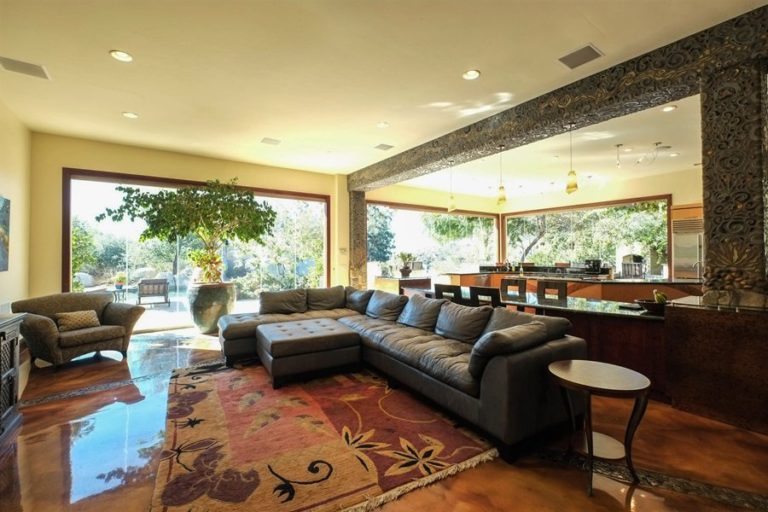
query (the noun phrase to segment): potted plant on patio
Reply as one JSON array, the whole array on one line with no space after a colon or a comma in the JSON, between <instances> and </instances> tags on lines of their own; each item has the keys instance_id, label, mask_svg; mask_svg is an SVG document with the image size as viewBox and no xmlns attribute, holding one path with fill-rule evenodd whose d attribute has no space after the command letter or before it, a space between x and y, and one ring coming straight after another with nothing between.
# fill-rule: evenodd
<instances>
[{"instance_id":1,"label":"potted plant on patio","mask_svg":"<svg viewBox=\"0 0 768 512\"><path fill-rule=\"evenodd\" d=\"M127 281L127 277L125 273L123 272L119 272L115 275L114 280L114 284L115 288L119 290L123 288L125 285Z\"/></svg>"},{"instance_id":2,"label":"potted plant on patio","mask_svg":"<svg viewBox=\"0 0 768 512\"><path fill-rule=\"evenodd\" d=\"M412 253L406 252L399 252L398 257L401 261L403 266L399 269L402 278L406 278L410 276L412 270L410 265L414 261L415 257Z\"/></svg>"},{"instance_id":3,"label":"potted plant on patio","mask_svg":"<svg viewBox=\"0 0 768 512\"><path fill-rule=\"evenodd\" d=\"M235 178L226 184L215 180L200 186L188 186L156 192L145 192L133 187L116 187L123 195L121 206L115 209L108 209L97 217L98 222L108 218L114 221L142 219L147 226L140 236L141 241L154 238L173 243L179 238L192 235L201 242L203 248L190 251L188 255L196 270L194 281L188 288L189 303L194 322L203 334L216 332L218 319L233 310L236 297L236 284L222 282L222 261L220 252L224 244L233 239L262 244L265 236L270 235L275 221L276 213L267 203L258 201L250 191L237 186Z\"/></svg>"}]
</instances>

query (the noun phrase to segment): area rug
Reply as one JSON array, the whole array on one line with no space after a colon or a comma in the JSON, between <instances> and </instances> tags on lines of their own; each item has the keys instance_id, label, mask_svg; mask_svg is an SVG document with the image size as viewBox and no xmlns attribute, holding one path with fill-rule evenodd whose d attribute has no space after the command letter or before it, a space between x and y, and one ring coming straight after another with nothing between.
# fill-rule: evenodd
<instances>
[{"instance_id":1,"label":"area rug","mask_svg":"<svg viewBox=\"0 0 768 512\"><path fill-rule=\"evenodd\" d=\"M370 372L347 373L288 385L275 391L264 368L258 365L237 369L215 366L175 371L170 381L167 426L152 502L151 511L307 511L370 510L409 491L497 457L497 452L490 443L419 400L406 390L389 388L387 381Z\"/></svg>"}]
</instances>

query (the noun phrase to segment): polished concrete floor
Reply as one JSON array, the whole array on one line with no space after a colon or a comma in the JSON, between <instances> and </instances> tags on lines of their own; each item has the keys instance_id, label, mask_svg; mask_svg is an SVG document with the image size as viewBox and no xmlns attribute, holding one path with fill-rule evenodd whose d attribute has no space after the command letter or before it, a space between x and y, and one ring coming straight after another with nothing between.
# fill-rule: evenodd
<instances>
[{"instance_id":1,"label":"polished concrete floor","mask_svg":"<svg viewBox=\"0 0 768 512\"><path fill-rule=\"evenodd\" d=\"M0 444L0 511L103 511L116 506L123 512L147 511L164 431L169 370L219 359L219 344L214 337L198 335L191 330L135 335L125 363L118 353L105 352L102 358L84 357L56 373L50 368L33 368L22 398L23 426ZM631 486L621 480L621 465L602 465L594 480L594 496L586 496L586 474L579 466L582 460L564 457L565 440L555 439L511 465L496 460L411 493L384 507L384 511L489 511L493 510L612 511L712 511L768 509L768 437L673 409L662 403L652 402L635 438L634 458L641 477L640 486ZM594 399L595 429L621 438L632 404L622 400Z\"/></svg>"}]
</instances>

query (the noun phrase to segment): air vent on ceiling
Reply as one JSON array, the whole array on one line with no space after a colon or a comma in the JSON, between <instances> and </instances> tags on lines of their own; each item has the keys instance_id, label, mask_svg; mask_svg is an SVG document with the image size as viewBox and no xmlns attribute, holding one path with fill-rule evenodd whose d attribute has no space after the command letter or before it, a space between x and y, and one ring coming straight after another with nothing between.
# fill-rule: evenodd
<instances>
[{"instance_id":1,"label":"air vent on ceiling","mask_svg":"<svg viewBox=\"0 0 768 512\"><path fill-rule=\"evenodd\" d=\"M375 145L375 149L380 149L378 150L386 151L392 149L394 146L387 144L386 144L383 143L376 146Z\"/></svg>"},{"instance_id":2,"label":"air vent on ceiling","mask_svg":"<svg viewBox=\"0 0 768 512\"><path fill-rule=\"evenodd\" d=\"M277 139L267 137L263 137L265 138L262 138L261 143L271 145L278 145L282 142L281 141Z\"/></svg>"},{"instance_id":3,"label":"air vent on ceiling","mask_svg":"<svg viewBox=\"0 0 768 512\"><path fill-rule=\"evenodd\" d=\"M44 67L42 66L5 57L0 57L0 66L7 71L19 73L47 80L51 79Z\"/></svg>"},{"instance_id":4,"label":"air vent on ceiling","mask_svg":"<svg viewBox=\"0 0 768 512\"><path fill-rule=\"evenodd\" d=\"M571 69L574 69L600 57L604 54L590 43L586 46L576 50L560 58L559 61Z\"/></svg>"}]
</instances>

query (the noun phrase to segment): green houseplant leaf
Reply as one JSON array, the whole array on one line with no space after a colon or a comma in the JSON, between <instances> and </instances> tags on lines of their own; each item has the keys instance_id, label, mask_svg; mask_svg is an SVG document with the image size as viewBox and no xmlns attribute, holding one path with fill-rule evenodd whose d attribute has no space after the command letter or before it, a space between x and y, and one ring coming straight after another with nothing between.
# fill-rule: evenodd
<instances>
[{"instance_id":1,"label":"green houseplant leaf","mask_svg":"<svg viewBox=\"0 0 768 512\"><path fill-rule=\"evenodd\" d=\"M124 194L119 208L109 209L95 218L99 221L109 218L114 221L142 219L148 226L139 237L141 241L154 238L168 242L175 242L177 238L193 235L202 242L203 248L190 252L189 256L194 265L201 269L200 282L222 282L222 263L219 253L224 243L232 239L263 244L265 236L271 235L277 213L266 203L258 201L251 191L237 186L235 178L226 184L216 180L208 181L202 186L192 186L156 192L142 192L139 188L121 186L116 189Z\"/></svg>"}]
</instances>

